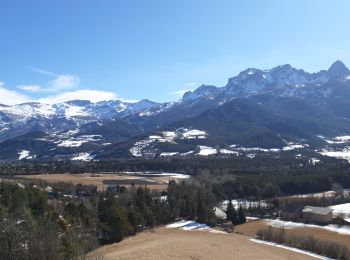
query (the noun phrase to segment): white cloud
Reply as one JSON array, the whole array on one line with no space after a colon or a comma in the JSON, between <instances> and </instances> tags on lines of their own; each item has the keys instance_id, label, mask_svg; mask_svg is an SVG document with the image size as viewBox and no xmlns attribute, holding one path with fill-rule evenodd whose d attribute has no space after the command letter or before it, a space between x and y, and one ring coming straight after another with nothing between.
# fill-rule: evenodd
<instances>
[{"instance_id":1,"label":"white cloud","mask_svg":"<svg viewBox=\"0 0 350 260\"><path fill-rule=\"evenodd\" d=\"M92 102L96 102L108 100L113 100L117 99L117 95L115 93L111 92L95 90L75 90L77 91L72 91L59 94L39 99L39 102L52 104L57 103L74 100L88 100Z\"/></svg>"},{"instance_id":2,"label":"white cloud","mask_svg":"<svg viewBox=\"0 0 350 260\"><path fill-rule=\"evenodd\" d=\"M56 73L49 71L39 68L35 67L29 67L31 70L37 73L53 77L56 77L57 75Z\"/></svg>"},{"instance_id":3,"label":"white cloud","mask_svg":"<svg viewBox=\"0 0 350 260\"><path fill-rule=\"evenodd\" d=\"M11 105L13 105L30 101L29 97L28 97L25 95L23 95L15 91L10 90L2 86L4 86L4 85L2 81L0 85L0 104Z\"/></svg>"},{"instance_id":4,"label":"white cloud","mask_svg":"<svg viewBox=\"0 0 350 260\"><path fill-rule=\"evenodd\" d=\"M80 80L78 76L74 75L67 74L63 74L61 75L57 75L57 77L49 82L50 89L54 90L55 91L70 89L78 87L80 83Z\"/></svg>"},{"instance_id":5,"label":"white cloud","mask_svg":"<svg viewBox=\"0 0 350 260\"><path fill-rule=\"evenodd\" d=\"M170 94L180 98L182 98L185 93L189 91L193 91L193 89L182 89L184 90L179 90L171 92Z\"/></svg>"},{"instance_id":6,"label":"white cloud","mask_svg":"<svg viewBox=\"0 0 350 260\"><path fill-rule=\"evenodd\" d=\"M17 88L22 90L34 92L34 93L37 92L41 91L41 89L40 85L20 85L22 86L17 86Z\"/></svg>"},{"instance_id":7,"label":"white cloud","mask_svg":"<svg viewBox=\"0 0 350 260\"><path fill-rule=\"evenodd\" d=\"M190 83L186 83L185 86L188 87L198 87L199 85L199 83L195 82L188 82Z\"/></svg>"},{"instance_id":8,"label":"white cloud","mask_svg":"<svg viewBox=\"0 0 350 260\"><path fill-rule=\"evenodd\" d=\"M28 91L36 93L39 92L47 92L58 93L64 91L66 91L72 89L76 89L80 84L80 79L77 75L69 74L59 74L39 68L33 67L29 67L29 69L37 73L43 75L48 76L52 79L41 84L27 85L23 85L16 87L24 91Z\"/></svg>"}]
</instances>

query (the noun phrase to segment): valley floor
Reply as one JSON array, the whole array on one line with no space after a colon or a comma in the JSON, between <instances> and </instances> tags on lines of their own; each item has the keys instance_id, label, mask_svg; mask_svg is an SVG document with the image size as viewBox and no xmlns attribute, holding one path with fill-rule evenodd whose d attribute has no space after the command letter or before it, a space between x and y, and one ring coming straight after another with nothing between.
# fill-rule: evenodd
<instances>
[{"instance_id":1,"label":"valley floor","mask_svg":"<svg viewBox=\"0 0 350 260\"><path fill-rule=\"evenodd\" d=\"M262 244L259 244L249 240L250 237L234 233L226 234L218 234L205 231L187 231L176 229L159 228L155 230L146 231L135 236L118 243L102 247L94 252L92 255L97 256L96 259L101 259L112 260L116 259L120 260L135 259L153 260L174 259L195 260L199 259L203 260L222 259L268 260L297 260L316 259L310 256L280 248Z\"/></svg>"}]
</instances>

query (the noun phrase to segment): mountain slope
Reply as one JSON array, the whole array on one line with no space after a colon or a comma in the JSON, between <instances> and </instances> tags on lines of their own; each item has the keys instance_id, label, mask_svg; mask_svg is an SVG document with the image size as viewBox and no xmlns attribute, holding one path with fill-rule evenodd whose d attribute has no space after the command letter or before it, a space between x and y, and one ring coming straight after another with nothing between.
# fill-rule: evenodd
<instances>
[{"instance_id":1,"label":"mountain slope","mask_svg":"<svg viewBox=\"0 0 350 260\"><path fill-rule=\"evenodd\" d=\"M335 61L328 70L323 70L316 73L310 73L294 68L288 64L265 70L250 68L229 79L227 85L222 88L204 84L195 90L185 93L182 99L176 102L164 103L157 103L147 100L143 100L133 103L118 100L93 103L81 99L57 104L26 103L13 106L0 105L0 159L51 159L68 159L81 158L81 154L90 159L95 158L99 159L138 156L150 157L177 154L184 156L199 154L235 154L232 147L284 150L289 150L288 146L301 147L311 146L315 149L321 149L326 145L340 142L333 138L350 135L350 70L340 61Z\"/></svg>"}]
</instances>

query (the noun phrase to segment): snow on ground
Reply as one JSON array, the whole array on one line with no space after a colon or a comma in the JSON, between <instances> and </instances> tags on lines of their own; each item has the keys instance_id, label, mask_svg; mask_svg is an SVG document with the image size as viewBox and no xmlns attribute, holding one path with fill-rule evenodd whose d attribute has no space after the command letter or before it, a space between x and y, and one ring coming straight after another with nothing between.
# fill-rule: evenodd
<instances>
[{"instance_id":1,"label":"snow on ground","mask_svg":"<svg viewBox=\"0 0 350 260\"><path fill-rule=\"evenodd\" d=\"M190 175L178 173L159 172L147 172L149 171L143 172L136 172L124 171L123 174L132 175L140 176L145 175L150 175L150 174L155 176L156 177L167 177L181 179L187 179L191 177Z\"/></svg>"},{"instance_id":2,"label":"snow on ground","mask_svg":"<svg viewBox=\"0 0 350 260\"><path fill-rule=\"evenodd\" d=\"M343 159L350 161L350 151L349 147L347 147L341 150L330 150L324 149L320 151L318 151L321 155Z\"/></svg>"},{"instance_id":3,"label":"snow on ground","mask_svg":"<svg viewBox=\"0 0 350 260\"><path fill-rule=\"evenodd\" d=\"M300 249L287 246L278 244L273 242L263 241L265 240L254 239L253 238L249 239L249 240L256 243L261 244L272 246L285 249L292 251L310 256L316 258L324 260L332 260L332 259L327 257L316 254L309 251L302 250Z\"/></svg>"},{"instance_id":4,"label":"snow on ground","mask_svg":"<svg viewBox=\"0 0 350 260\"><path fill-rule=\"evenodd\" d=\"M42 116L43 117L49 118L51 116L55 114L55 110L52 105L41 104L37 103L23 103L25 104L20 104L12 106L2 106L0 107L0 111L7 113L16 117L16 119L23 122L29 119L29 118Z\"/></svg>"},{"instance_id":5,"label":"snow on ground","mask_svg":"<svg viewBox=\"0 0 350 260\"><path fill-rule=\"evenodd\" d=\"M287 146L285 146L281 149L277 148L272 148L266 149L268 148L254 147L239 147L236 145L231 145L230 147L233 151L240 152L247 152L254 156L250 156L250 158L254 158L255 157L255 154L251 152L273 153L276 153L281 151L289 151L297 149L301 149L309 146L306 144L301 144L289 142L286 142Z\"/></svg>"},{"instance_id":6,"label":"snow on ground","mask_svg":"<svg viewBox=\"0 0 350 260\"><path fill-rule=\"evenodd\" d=\"M281 150L277 148L275 148L268 149L257 147L246 148L244 147L236 147L236 145L232 145L231 147L238 151L247 152L278 152Z\"/></svg>"},{"instance_id":7,"label":"snow on ground","mask_svg":"<svg viewBox=\"0 0 350 260\"><path fill-rule=\"evenodd\" d=\"M205 139L207 135L208 134L204 131L199 130L195 129L191 129L193 130L188 130L186 131L182 134L184 139L194 139L198 138L201 139Z\"/></svg>"},{"instance_id":8,"label":"snow on ground","mask_svg":"<svg viewBox=\"0 0 350 260\"><path fill-rule=\"evenodd\" d=\"M232 206L236 208L234 209L238 209L240 205L244 208L255 207L259 207L265 208L268 206L266 202L264 201L252 201L244 199L233 199L235 200L231 200ZM226 211L229 201L230 200L225 200L221 202L221 209L225 211Z\"/></svg>"},{"instance_id":9,"label":"snow on ground","mask_svg":"<svg viewBox=\"0 0 350 260\"><path fill-rule=\"evenodd\" d=\"M190 220L192 221L181 220L181 221L170 224L167 225L166 228L171 228L180 229L188 231L195 230L201 230L208 231L214 233L227 234L226 232L218 230L213 229L208 226L209 225L198 223L197 222Z\"/></svg>"},{"instance_id":10,"label":"snow on ground","mask_svg":"<svg viewBox=\"0 0 350 260\"><path fill-rule=\"evenodd\" d=\"M90 116L90 114L84 111L84 107L73 106L67 105L67 107L65 109L65 115L68 120L70 118L73 117Z\"/></svg>"},{"instance_id":11,"label":"snow on ground","mask_svg":"<svg viewBox=\"0 0 350 260\"><path fill-rule=\"evenodd\" d=\"M146 154L145 150L152 144L157 142L160 143L171 143L176 144L176 140L183 139L204 139L207 137L207 133L204 131L196 129L191 129L191 130L184 128L180 128L174 131L164 131L157 135L152 135L145 139L136 142L130 150L131 154L136 157L140 157ZM159 154L162 156L173 156L179 153L174 151L173 154L167 153ZM184 155L186 154L181 154Z\"/></svg>"},{"instance_id":12,"label":"snow on ground","mask_svg":"<svg viewBox=\"0 0 350 260\"><path fill-rule=\"evenodd\" d=\"M95 142L100 140L101 135L83 135L76 137L72 137L66 140L56 142L58 147L79 147L83 144L89 142Z\"/></svg>"},{"instance_id":13,"label":"snow on ground","mask_svg":"<svg viewBox=\"0 0 350 260\"><path fill-rule=\"evenodd\" d=\"M288 196L285 197L320 197L318 198L325 197L333 197L338 193L332 190L329 190L329 191L314 193L299 194ZM346 196L350 196L350 189L344 189L343 191L343 195Z\"/></svg>"},{"instance_id":14,"label":"snow on ground","mask_svg":"<svg viewBox=\"0 0 350 260\"><path fill-rule=\"evenodd\" d=\"M86 142L82 140L63 140L65 141L60 141L57 146L60 147L79 147L84 143Z\"/></svg>"},{"instance_id":15,"label":"snow on ground","mask_svg":"<svg viewBox=\"0 0 350 260\"><path fill-rule=\"evenodd\" d=\"M332 224L324 226L314 225L316 224L310 224L300 223L289 221L285 221L278 219L273 220L269 219L265 219L264 221L269 225L275 227L283 228L287 229L302 228L315 228L324 229L333 232L340 233L338 234L350 235L350 226L344 226L332 225Z\"/></svg>"},{"instance_id":16,"label":"snow on ground","mask_svg":"<svg viewBox=\"0 0 350 260\"><path fill-rule=\"evenodd\" d=\"M79 153L79 154L72 158L71 159L71 160L80 161L90 161L95 157L89 154L91 153Z\"/></svg>"},{"instance_id":17,"label":"snow on ground","mask_svg":"<svg viewBox=\"0 0 350 260\"><path fill-rule=\"evenodd\" d=\"M222 154L226 154L230 155L234 154L238 156L239 154L239 152L234 151L226 149L220 149L220 153Z\"/></svg>"},{"instance_id":18,"label":"snow on ground","mask_svg":"<svg viewBox=\"0 0 350 260\"><path fill-rule=\"evenodd\" d=\"M181 153L181 156L185 156L194 154L194 151L188 151L190 152Z\"/></svg>"},{"instance_id":19,"label":"snow on ground","mask_svg":"<svg viewBox=\"0 0 350 260\"><path fill-rule=\"evenodd\" d=\"M159 155L162 157L168 157L173 156L179 154L178 152L164 152Z\"/></svg>"},{"instance_id":20,"label":"snow on ground","mask_svg":"<svg viewBox=\"0 0 350 260\"><path fill-rule=\"evenodd\" d=\"M350 136L348 135L333 137L334 138L325 137L320 135L318 136L321 140L322 139L328 143L329 144L341 144L348 143L350 140Z\"/></svg>"},{"instance_id":21,"label":"snow on ground","mask_svg":"<svg viewBox=\"0 0 350 260\"><path fill-rule=\"evenodd\" d=\"M324 192L316 193L300 194L289 196L287 197L300 197L304 198L309 197L333 197L335 195L335 191L328 191Z\"/></svg>"},{"instance_id":22,"label":"snow on ground","mask_svg":"<svg viewBox=\"0 0 350 260\"><path fill-rule=\"evenodd\" d=\"M143 140L136 142L130 150L130 152L133 156L138 157L144 156L143 155L143 150L148 147L148 145L154 142L154 140L150 139L145 139L147 140Z\"/></svg>"},{"instance_id":23,"label":"snow on ground","mask_svg":"<svg viewBox=\"0 0 350 260\"><path fill-rule=\"evenodd\" d=\"M199 151L198 155L205 156L217 154L217 149L212 147L206 146L199 146L200 152Z\"/></svg>"},{"instance_id":24,"label":"snow on ground","mask_svg":"<svg viewBox=\"0 0 350 260\"><path fill-rule=\"evenodd\" d=\"M28 159L32 159L33 157L34 156L30 156L30 151L24 150L23 150L18 153L19 157L18 160Z\"/></svg>"},{"instance_id":25,"label":"snow on ground","mask_svg":"<svg viewBox=\"0 0 350 260\"><path fill-rule=\"evenodd\" d=\"M345 219L346 219L350 218L350 203L344 203L346 204L341 204L330 206L330 207L333 211L333 215L335 215L339 216L344 215Z\"/></svg>"},{"instance_id":26,"label":"snow on ground","mask_svg":"<svg viewBox=\"0 0 350 260\"><path fill-rule=\"evenodd\" d=\"M318 164L319 162L320 164L320 159L316 158L310 158L309 160L309 164L314 165Z\"/></svg>"},{"instance_id":27,"label":"snow on ground","mask_svg":"<svg viewBox=\"0 0 350 260\"><path fill-rule=\"evenodd\" d=\"M299 144L290 142L289 144L288 142L288 145L282 148L284 149L281 150L285 151L289 151L297 149L301 149L309 146L306 144Z\"/></svg>"}]
</instances>

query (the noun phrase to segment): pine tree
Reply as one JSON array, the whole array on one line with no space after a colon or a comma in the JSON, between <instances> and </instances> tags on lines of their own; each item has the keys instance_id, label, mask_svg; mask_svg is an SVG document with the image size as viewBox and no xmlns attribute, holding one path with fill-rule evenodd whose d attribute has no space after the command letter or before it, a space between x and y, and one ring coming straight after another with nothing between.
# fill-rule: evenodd
<instances>
[{"instance_id":1,"label":"pine tree","mask_svg":"<svg viewBox=\"0 0 350 260\"><path fill-rule=\"evenodd\" d=\"M242 206L243 205L240 205L238 211L238 221L239 223L237 224L242 224L246 222L246 218L244 210Z\"/></svg>"},{"instance_id":2,"label":"pine tree","mask_svg":"<svg viewBox=\"0 0 350 260\"><path fill-rule=\"evenodd\" d=\"M238 224L239 220L238 221L238 216L237 212L234 207L233 208L232 202L230 199L229 202L226 212L227 220L231 221L234 225Z\"/></svg>"}]
</instances>

